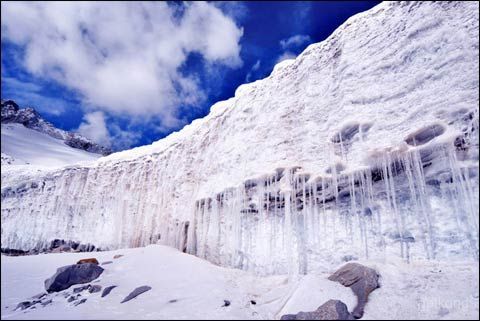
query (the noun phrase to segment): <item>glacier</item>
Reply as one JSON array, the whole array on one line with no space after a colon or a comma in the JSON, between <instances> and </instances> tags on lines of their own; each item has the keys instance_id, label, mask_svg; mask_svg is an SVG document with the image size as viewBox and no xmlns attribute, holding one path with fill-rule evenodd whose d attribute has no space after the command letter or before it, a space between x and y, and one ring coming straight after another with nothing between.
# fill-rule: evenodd
<instances>
[{"instance_id":1,"label":"glacier","mask_svg":"<svg viewBox=\"0 0 480 321\"><path fill-rule=\"evenodd\" d=\"M387 262L393 258L411 262L417 260L478 260L479 254L479 136L479 4L475 2L384 2L370 10L351 17L323 42L311 45L295 59L279 62L269 77L238 87L233 98L214 104L206 118L196 120L179 131L150 145L112 154L96 161L18 177L2 175L1 204L1 245L5 247L25 250L44 247L54 238L89 242L103 249L135 247L156 243L172 246L220 265L252 271L259 274L303 274L357 258Z\"/></svg>"}]
</instances>

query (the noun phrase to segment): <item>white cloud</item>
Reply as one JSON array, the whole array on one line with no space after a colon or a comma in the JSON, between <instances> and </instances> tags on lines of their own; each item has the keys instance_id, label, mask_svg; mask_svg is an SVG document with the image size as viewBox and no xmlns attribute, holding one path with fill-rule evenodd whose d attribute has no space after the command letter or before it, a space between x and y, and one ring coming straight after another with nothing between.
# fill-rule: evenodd
<instances>
[{"instance_id":1,"label":"white cloud","mask_svg":"<svg viewBox=\"0 0 480 321\"><path fill-rule=\"evenodd\" d=\"M41 92L42 87L37 84L31 82L19 80L19 79L2 75L2 94L4 95L3 99L13 99L22 107L33 107L43 114L59 115L66 111L69 108L64 100L43 95Z\"/></svg>"},{"instance_id":2,"label":"white cloud","mask_svg":"<svg viewBox=\"0 0 480 321\"><path fill-rule=\"evenodd\" d=\"M296 48L306 43L311 41L311 40L310 36L306 35L295 35L288 38L280 40L280 45L284 51L285 50L295 48Z\"/></svg>"},{"instance_id":3,"label":"white cloud","mask_svg":"<svg viewBox=\"0 0 480 321\"><path fill-rule=\"evenodd\" d=\"M298 56L293 53L288 51L283 53L277 58L276 63L278 63L285 60L290 59L294 59Z\"/></svg>"},{"instance_id":4,"label":"white cloud","mask_svg":"<svg viewBox=\"0 0 480 321\"><path fill-rule=\"evenodd\" d=\"M238 27L233 20L213 4L201 2L186 3L178 6L160 2L1 2L2 41L6 40L25 47L23 63L26 69L34 75L56 81L80 94L83 102L89 111L99 110L110 114L129 115L143 118L147 115L157 117L164 128L173 128L179 124L178 107L183 104L196 104L206 97L194 75L179 71L190 53L198 53L209 63L235 68L242 65L239 41L243 34L243 29ZM82 130L90 129L96 123L101 124L101 114L89 113ZM96 134L99 139L105 139L107 133L101 127Z\"/></svg>"},{"instance_id":5,"label":"white cloud","mask_svg":"<svg viewBox=\"0 0 480 321\"><path fill-rule=\"evenodd\" d=\"M104 146L111 147L111 137L106 124L105 120L105 116L102 112L99 111L85 114L82 122L77 130L78 133Z\"/></svg>"}]
</instances>

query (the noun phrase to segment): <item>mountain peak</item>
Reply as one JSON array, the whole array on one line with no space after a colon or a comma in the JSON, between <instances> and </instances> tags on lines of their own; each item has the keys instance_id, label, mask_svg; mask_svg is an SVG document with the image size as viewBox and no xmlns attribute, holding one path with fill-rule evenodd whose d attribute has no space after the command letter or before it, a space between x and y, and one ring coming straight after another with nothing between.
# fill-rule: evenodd
<instances>
[{"instance_id":1,"label":"mountain peak","mask_svg":"<svg viewBox=\"0 0 480 321\"><path fill-rule=\"evenodd\" d=\"M40 114L33 107L24 108L20 108L16 102L12 100L5 100L1 99L1 123L16 123L21 124L26 127L48 135L57 139L63 140L65 144L71 147L87 151L93 153L108 155L112 153L111 149L95 143L89 139L76 133L64 131L64 130L56 128L54 125L42 118Z\"/></svg>"}]
</instances>

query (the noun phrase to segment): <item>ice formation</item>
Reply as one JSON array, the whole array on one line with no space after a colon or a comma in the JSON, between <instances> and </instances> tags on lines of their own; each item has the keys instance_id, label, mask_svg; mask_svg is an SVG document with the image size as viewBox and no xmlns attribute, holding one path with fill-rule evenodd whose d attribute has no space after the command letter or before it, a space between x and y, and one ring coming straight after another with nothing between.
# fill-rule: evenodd
<instances>
[{"instance_id":1,"label":"ice formation","mask_svg":"<svg viewBox=\"0 0 480 321\"><path fill-rule=\"evenodd\" d=\"M153 144L110 155L92 163L72 166L18 180L2 177L2 247L25 249L43 246L55 238L76 240L106 249L140 246L156 242L176 247L219 264L254 271L260 274L285 273L303 273L357 257L386 261L393 257L403 258L407 262L426 259L447 260L478 260L479 124L479 45L478 2L387 2L349 19L326 40L310 46L295 59L280 62L268 78L238 87L234 98L213 105L208 116Z\"/></svg>"}]
</instances>

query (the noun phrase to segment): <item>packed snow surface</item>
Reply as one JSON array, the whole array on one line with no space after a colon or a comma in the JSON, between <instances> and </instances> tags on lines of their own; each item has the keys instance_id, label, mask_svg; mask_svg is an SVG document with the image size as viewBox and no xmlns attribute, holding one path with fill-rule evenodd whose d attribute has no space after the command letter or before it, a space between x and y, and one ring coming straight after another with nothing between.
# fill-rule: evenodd
<instances>
[{"instance_id":1,"label":"packed snow surface","mask_svg":"<svg viewBox=\"0 0 480 321\"><path fill-rule=\"evenodd\" d=\"M385 2L348 20L323 42L311 45L295 59L279 63L268 78L238 87L234 98L214 104L208 116L155 143L104 157L95 162L45 172L24 174L22 180L2 181L2 247L21 249L41 248L55 238L91 243L103 249L142 246L153 243L170 245L218 264L256 272L261 275L276 274L303 274L331 268L352 257L388 263L398 259L407 264L427 260L478 262L479 220L478 130L479 112L479 2Z\"/></svg>"},{"instance_id":2,"label":"packed snow surface","mask_svg":"<svg viewBox=\"0 0 480 321\"><path fill-rule=\"evenodd\" d=\"M73 164L84 161L95 161L103 155L96 154L73 148L65 144L63 140L57 139L35 130L27 128L21 124L15 123L1 124L1 148L2 154L5 154L13 158L12 165L17 165L28 164L46 167L60 167ZM4 164L2 159L2 165L11 165L9 164Z\"/></svg>"},{"instance_id":3,"label":"packed snow surface","mask_svg":"<svg viewBox=\"0 0 480 321\"><path fill-rule=\"evenodd\" d=\"M330 299L338 299L345 303L351 312L357 301L352 290L326 278L340 266L322 272L290 278L286 275L259 277L248 272L216 266L206 261L165 246L151 245L146 247L94 253L66 253L16 257L1 256L1 320L16 319L279 319L282 315L302 311L312 311ZM360 262L379 271L381 287L371 293L362 319L478 319L479 306L478 295L478 264L459 262L419 262L410 265L398 260L388 263ZM102 298L100 292L91 294L84 290L80 295L88 300L83 304L76 306L66 301L65 293L72 293L74 286L57 294L52 294L52 303L43 307L39 304L33 309L13 311L17 304L45 291L43 281L53 275L58 267L76 263L80 258L95 257L99 262L114 261L110 264L101 265L105 270L100 276L98 281L90 284L106 287L116 285L109 295ZM151 290L126 303L119 303L134 289L143 285L151 286ZM228 307L222 307L225 299L231 302ZM124 254L119 259L112 259L115 254Z\"/></svg>"},{"instance_id":4,"label":"packed snow surface","mask_svg":"<svg viewBox=\"0 0 480 321\"><path fill-rule=\"evenodd\" d=\"M62 139L58 139L36 130L28 128L18 123L1 123L1 172L2 188L5 186L20 184L34 175L54 169L62 168L66 166L88 162L92 162L98 160L102 155L89 152L66 145Z\"/></svg>"}]
</instances>

